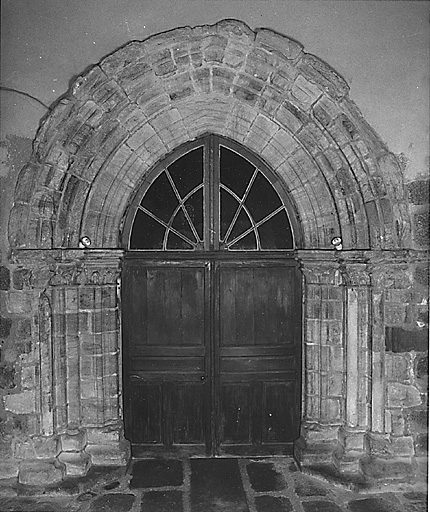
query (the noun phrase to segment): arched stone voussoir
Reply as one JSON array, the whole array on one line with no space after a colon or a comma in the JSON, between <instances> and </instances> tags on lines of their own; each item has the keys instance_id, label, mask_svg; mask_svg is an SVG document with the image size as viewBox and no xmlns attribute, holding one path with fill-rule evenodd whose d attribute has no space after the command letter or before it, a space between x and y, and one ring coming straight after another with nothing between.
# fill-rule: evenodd
<instances>
[{"instance_id":1,"label":"arched stone voussoir","mask_svg":"<svg viewBox=\"0 0 430 512\"><path fill-rule=\"evenodd\" d=\"M396 157L391 154L348 96L349 86L337 72L316 56L306 53L301 43L266 28L252 29L239 20L223 20L213 25L179 28L126 44L87 70L74 81L69 92L54 105L43 122L36 138L32 160L39 169L32 175L28 169L19 176L9 224L9 239L12 247L76 246L81 235L93 236L98 247L118 241L122 217L135 190L155 164L184 143L207 133L219 134L243 145L265 161L279 177L290 196L303 230L302 240L305 248L329 248L331 236L343 236L348 249L386 248L403 245L409 220L404 208L396 205L404 202L403 176ZM53 207L50 218L36 206L37 198L51 194ZM48 234L47 225L54 227L54 233ZM32 186L25 185L29 175Z\"/></svg>"}]
</instances>

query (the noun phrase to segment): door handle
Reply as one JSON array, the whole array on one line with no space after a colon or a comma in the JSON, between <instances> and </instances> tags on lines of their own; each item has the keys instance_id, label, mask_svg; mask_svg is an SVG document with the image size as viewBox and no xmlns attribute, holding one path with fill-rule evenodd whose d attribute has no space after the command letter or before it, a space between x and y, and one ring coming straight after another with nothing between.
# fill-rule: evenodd
<instances>
[{"instance_id":1,"label":"door handle","mask_svg":"<svg viewBox=\"0 0 430 512\"><path fill-rule=\"evenodd\" d=\"M202 375L200 378L200 379L203 383L206 379L206 375Z\"/></svg>"}]
</instances>

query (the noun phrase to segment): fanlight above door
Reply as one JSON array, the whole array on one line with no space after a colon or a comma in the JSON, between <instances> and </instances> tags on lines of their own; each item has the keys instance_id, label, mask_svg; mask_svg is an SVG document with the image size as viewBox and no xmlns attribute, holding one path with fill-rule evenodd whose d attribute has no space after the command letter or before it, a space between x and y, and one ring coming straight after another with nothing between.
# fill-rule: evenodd
<instances>
[{"instance_id":1,"label":"fanlight above door","mask_svg":"<svg viewBox=\"0 0 430 512\"><path fill-rule=\"evenodd\" d=\"M294 240L283 192L271 173L253 156L235 144L215 136L209 136L189 144L179 152L172 155L156 168L140 190L132 206L134 213L129 214L125 232L129 233L127 248L133 250L170 251L237 251L288 250L294 248Z\"/></svg>"}]
</instances>

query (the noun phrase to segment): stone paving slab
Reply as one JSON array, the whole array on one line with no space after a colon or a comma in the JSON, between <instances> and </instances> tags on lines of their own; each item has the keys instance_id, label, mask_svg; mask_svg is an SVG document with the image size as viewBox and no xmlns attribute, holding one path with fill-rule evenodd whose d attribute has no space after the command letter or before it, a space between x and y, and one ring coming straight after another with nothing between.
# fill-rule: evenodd
<instances>
[{"instance_id":1,"label":"stone paving slab","mask_svg":"<svg viewBox=\"0 0 430 512\"><path fill-rule=\"evenodd\" d=\"M36 488L21 488L18 496L16 488L8 491L0 486L0 512L427 512L427 490L411 486L399 487L392 486L384 492L360 493L336 486L300 472L293 458L276 458L264 459L235 459L231 458L176 460L134 460L127 472L118 473L109 468L99 469L89 477L87 481L80 479L63 486L64 495L60 495L61 487L48 489L48 495L35 495L41 490ZM76 495L76 487L80 493Z\"/></svg>"}]
</instances>

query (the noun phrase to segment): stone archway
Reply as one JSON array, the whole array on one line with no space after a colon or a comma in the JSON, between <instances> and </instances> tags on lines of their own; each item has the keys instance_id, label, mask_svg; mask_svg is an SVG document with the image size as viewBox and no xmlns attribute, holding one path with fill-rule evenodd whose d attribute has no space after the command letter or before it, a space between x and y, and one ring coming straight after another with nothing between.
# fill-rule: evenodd
<instances>
[{"instance_id":1,"label":"stone archway","mask_svg":"<svg viewBox=\"0 0 430 512\"><path fill-rule=\"evenodd\" d=\"M125 45L80 76L52 109L37 134L33 156L19 176L9 223L9 238L15 265L28 273L27 287L41 319L34 365L54 378L39 377L34 389L37 419L33 437L46 446L48 455L63 463L55 474L85 474L90 464L124 464L128 456L127 443L122 436L120 338L118 288L121 276L121 232L129 201L154 165L182 144L206 133L219 134L258 154L288 190L303 235L296 249L305 279L304 375L302 437L296 453L305 465L334 459L339 469L359 470L369 433L386 436L384 381L381 364L384 341L382 319L374 321L371 340L371 311L378 311L382 299L383 277L387 265L401 265L411 256L396 251L410 246L410 224L399 164L348 97L348 85L339 74L315 56L306 53L299 43L265 28L253 31L240 21L224 20L212 26L180 28ZM335 252L331 241L341 237L343 250ZM82 236L91 240L90 248L79 248ZM60 445L52 445L53 438L60 439Z\"/></svg>"}]
</instances>

